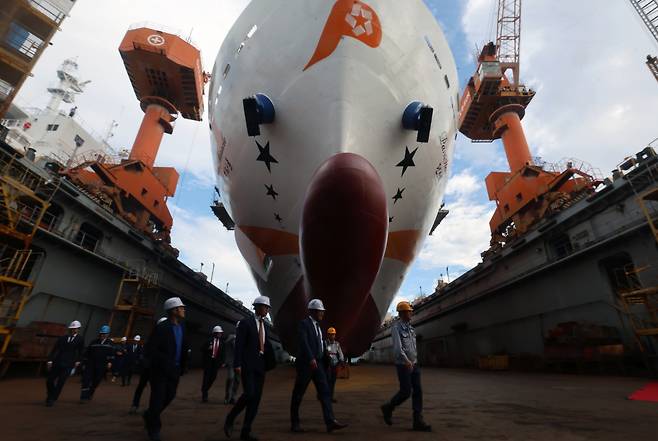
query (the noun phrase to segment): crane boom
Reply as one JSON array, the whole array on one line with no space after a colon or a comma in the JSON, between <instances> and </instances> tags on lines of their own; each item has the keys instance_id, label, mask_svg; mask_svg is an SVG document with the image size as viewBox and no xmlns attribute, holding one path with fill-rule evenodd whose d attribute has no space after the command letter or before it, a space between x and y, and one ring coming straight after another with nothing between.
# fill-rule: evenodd
<instances>
[{"instance_id":1,"label":"crane boom","mask_svg":"<svg viewBox=\"0 0 658 441\"><path fill-rule=\"evenodd\" d=\"M499 0L497 26L497 37L496 41L497 53L497 59L500 61L503 74L508 70L512 70L512 86L519 86L520 63L521 23L521 0Z\"/></svg>"},{"instance_id":2,"label":"crane boom","mask_svg":"<svg viewBox=\"0 0 658 441\"><path fill-rule=\"evenodd\" d=\"M630 2L641 18L658 44L658 0L630 0ZM646 63L652 73L658 82L658 57L649 55Z\"/></svg>"}]
</instances>

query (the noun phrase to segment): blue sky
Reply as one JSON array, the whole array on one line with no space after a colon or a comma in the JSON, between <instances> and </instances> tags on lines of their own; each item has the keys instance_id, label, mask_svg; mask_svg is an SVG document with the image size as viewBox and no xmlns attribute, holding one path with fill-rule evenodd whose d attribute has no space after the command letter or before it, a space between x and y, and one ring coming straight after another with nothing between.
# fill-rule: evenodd
<instances>
[{"instance_id":1,"label":"blue sky","mask_svg":"<svg viewBox=\"0 0 658 441\"><path fill-rule=\"evenodd\" d=\"M648 53L658 54L658 48L627 1L586 0L535 0L524 2L521 65L521 80L538 92L523 122L533 154L551 162L570 156L587 160L608 175L614 166L658 137L658 88L643 62ZM20 105L43 107L49 99L45 89L55 83L55 71L65 58L75 57L80 65L80 77L93 81L77 99L78 113L94 131L105 133L113 119L120 123L110 142L115 149L130 148L142 116L116 48L129 26L147 20L179 29L186 38L189 34L202 52L206 70L210 70L222 39L249 0L186 0L184 7L176 0L79 0L16 99ZM202 261L209 277L213 262L216 266L212 281L222 289L229 283L229 294L245 302L256 296L255 286L230 233L225 231L210 211L213 181L207 125L178 119L174 134L164 138L156 164L177 167L181 175L176 196L168 202L174 216L173 243L180 251L183 262L198 270ZM473 144L459 135L445 202L451 214L426 242L397 296L412 299L421 291L431 294L440 275L449 267L451 279L477 264L490 239L488 224L494 205L487 200L483 183L487 172L507 170L501 143ZM494 38L493 19L497 0L425 0L448 37L457 65L462 87L473 72L475 48Z\"/></svg>"}]
</instances>

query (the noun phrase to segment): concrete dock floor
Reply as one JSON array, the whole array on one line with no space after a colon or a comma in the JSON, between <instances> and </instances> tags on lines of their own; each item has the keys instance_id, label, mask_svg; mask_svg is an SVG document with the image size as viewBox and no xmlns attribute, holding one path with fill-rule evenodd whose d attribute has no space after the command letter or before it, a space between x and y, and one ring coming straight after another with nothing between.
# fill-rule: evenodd
<instances>
[{"instance_id":1,"label":"concrete dock floor","mask_svg":"<svg viewBox=\"0 0 658 441\"><path fill-rule=\"evenodd\" d=\"M306 395L302 411L302 426L308 432L292 435L289 431L289 403L295 371L289 366L281 366L268 375L264 396L253 432L262 440L368 440L372 441L401 440L551 440L567 441L588 440L658 440L658 403L629 401L625 397L648 382L644 379L617 377L535 374L425 368L423 372L425 418L434 428L433 433L412 433L410 401L394 414L394 427L385 426L378 407L397 389L394 367L362 365L353 367L350 380L338 380L335 410L338 419L350 424L349 428L334 434L325 433L312 384ZM133 378L133 387L124 388L108 382L102 383L91 403L78 404L79 378L70 379L54 408L44 407L45 380L21 378L0 381L0 412L2 423L0 439L10 441L146 440L140 416L129 416L128 410L137 378ZM206 441L223 440L222 424L229 407L222 404L225 373L221 372L207 404L200 403L201 371L195 369L182 378L177 398L163 415L163 440ZM148 388L143 399L143 405L148 401Z\"/></svg>"}]
</instances>

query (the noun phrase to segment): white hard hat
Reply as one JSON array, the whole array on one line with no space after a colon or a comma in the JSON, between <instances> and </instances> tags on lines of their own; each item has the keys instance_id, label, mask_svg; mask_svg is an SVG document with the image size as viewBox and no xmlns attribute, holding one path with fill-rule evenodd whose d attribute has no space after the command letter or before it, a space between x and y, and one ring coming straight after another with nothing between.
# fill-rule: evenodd
<instances>
[{"instance_id":1,"label":"white hard hat","mask_svg":"<svg viewBox=\"0 0 658 441\"><path fill-rule=\"evenodd\" d=\"M325 311L325 309L323 303L320 299L312 299L308 304L308 309L310 310L314 310Z\"/></svg>"},{"instance_id":2,"label":"white hard hat","mask_svg":"<svg viewBox=\"0 0 658 441\"><path fill-rule=\"evenodd\" d=\"M127 336L126 338L125 336L121 338L121 340L122 342L126 342L127 340Z\"/></svg>"},{"instance_id":3,"label":"white hard hat","mask_svg":"<svg viewBox=\"0 0 658 441\"><path fill-rule=\"evenodd\" d=\"M212 333L223 333L223 330L221 326L215 326L212 331Z\"/></svg>"},{"instance_id":4,"label":"white hard hat","mask_svg":"<svg viewBox=\"0 0 658 441\"><path fill-rule=\"evenodd\" d=\"M134 341L140 341L141 339L140 335L136 335L134 338Z\"/></svg>"},{"instance_id":5,"label":"white hard hat","mask_svg":"<svg viewBox=\"0 0 658 441\"><path fill-rule=\"evenodd\" d=\"M258 296L253 302L253 304L254 306L259 304L269 306L267 307L271 307L269 297L265 296Z\"/></svg>"},{"instance_id":6,"label":"white hard hat","mask_svg":"<svg viewBox=\"0 0 658 441\"><path fill-rule=\"evenodd\" d=\"M164 310L167 311L177 307L185 306L182 301L179 297L174 297L167 299L164 303Z\"/></svg>"},{"instance_id":7,"label":"white hard hat","mask_svg":"<svg viewBox=\"0 0 658 441\"><path fill-rule=\"evenodd\" d=\"M70 329L77 329L81 327L81 323L80 322L76 320L76 321L71 322L69 326L67 327Z\"/></svg>"},{"instance_id":8,"label":"white hard hat","mask_svg":"<svg viewBox=\"0 0 658 441\"><path fill-rule=\"evenodd\" d=\"M162 318L158 319L157 324L159 324L167 320L167 317L160 317Z\"/></svg>"}]
</instances>

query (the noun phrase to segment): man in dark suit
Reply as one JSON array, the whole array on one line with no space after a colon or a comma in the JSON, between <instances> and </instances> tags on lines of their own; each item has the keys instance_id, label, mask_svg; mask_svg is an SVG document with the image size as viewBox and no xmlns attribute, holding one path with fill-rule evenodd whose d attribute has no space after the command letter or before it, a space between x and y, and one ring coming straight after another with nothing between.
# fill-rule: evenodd
<instances>
[{"instance_id":1,"label":"man in dark suit","mask_svg":"<svg viewBox=\"0 0 658 441\"><path fill-rule=\"evenodd\" d=\"M223 330L221 326L215 326L212 331L212 336L202 345L201 350L203 357L203 367L204 371L201 391L202 393L202 402L206 403L208 400L208 392L216 379L219 368L224 366L224 359L225 355L223 335Z\"/></svg>"},{"instance_id":2,"label":"man in dark suit","mask_svg":"<svg viewBox=\"0 0 658 441\"><path fill-rule=\"evenodd\" d=\"M78 368L84 349L84 343L83 339L79 334L79 330L82 324L78 321L73 321L69 326L69 335L62 336L58 339L49 356L47 364L48 369L46 406L51 407L58 398L65 383L74 368Z\"/></svg>"},{"instance_id":3,"label":"man in dark suit","mask_svg":"<svg viewBox=\"0 0 658 441\"><path fill-rule=\"evenodd\" d=\"M124 349L124 357L123 364L121 367L121 372L122 386L130 386L133 373L141 368L143 356L143 349L140 343L141 339L141 335L136 335L134 338L132 343L126 343Z\"/></svg>"},{"instance_id":4,"label":"man in dark suit","mask_svg":"<svg viewBox=\"0 0 658 441\"><path fill-rule=\"evenodd\" d=\"M142 354L142 359L140 377L139 381L134 393L132 405L129 411L130 414L136 414L140 405L141 397L144 390L146 386L150 381L150 361L146 355L145 349L143 349ZM162 317L157 321L157 325L167 320L167 317Z\"/></svg>"},{"instance_id":5,"label":"man in dark suit","mask_svg":"<svg viewBox=\"0 0 658 441\"><path fill-rule=\"evenodd\" d=\"M236 374L241 376L243 385L243 393L227 416L224 427L224 433L229 439L232 435L234 422L237 416L246 408L246 412L241 433L240 439L247 441L258 441L251 433L251 427L257 413L265 379L265 372L274 368L275 364L274 350L269 339L269 332L264 321L270 309L270 299L265 296L258 296L253 303L255 311L254 316L242 320L237 324L234 360L233 366Z\"/></svg>"},{"instance_id":6,"label":"man in dark suit","mask_svg":"<svg viewBox=\"0 0 658 441\"><path fill-rule=\"evenodd\" d=\"M185 307L180 298L174 297L165 301L164 308L167 314L167 320L160 323L156 326L147 344L145 352L150 364L150 377L151 393L149 405L143 416L148 436L151 441L159 441L161 425L160 415L175 397L180 375L184 372L188 352L188 348L185 338L185 332L182 322L185 317Z\"/></svg>"},{"instance_id":7,"label":"man in dark suit","mask_svg":"<svg viewBox=\"0 0 658 441\"><path fill-rule=\"evenodd\" d=\"M332 406L331 397L326 371L324 340L320 326L325 310L322 301L318 299L312 299L308 305L309 316L300 322L298 334L298 356L296 360L296 379L292 395L290 411L291 415L291 431L298 433L303 432L300 424L299 409L305 392L310 382L314 383L322 409L324 421L328 432L344 429L348 425L340 423L335 419Z\"/></svg>"},{"instance_id":8,"label":"man in dark suit","mask_svg":"<svg viewBox=\"0 0 658 441\"><path fill-rule=\"evenodd\" d=\"M111 330L108 325L103 325L100 329L98 338L92 341L88 346L84 354L83 371L81 387L81 394L80 399L82 403L87 402L92 399L96 389L105 376L106 372L112 368L112 362L114 361L115 347L112 341L109 337Z\"/></svg>"}]
</instances>

